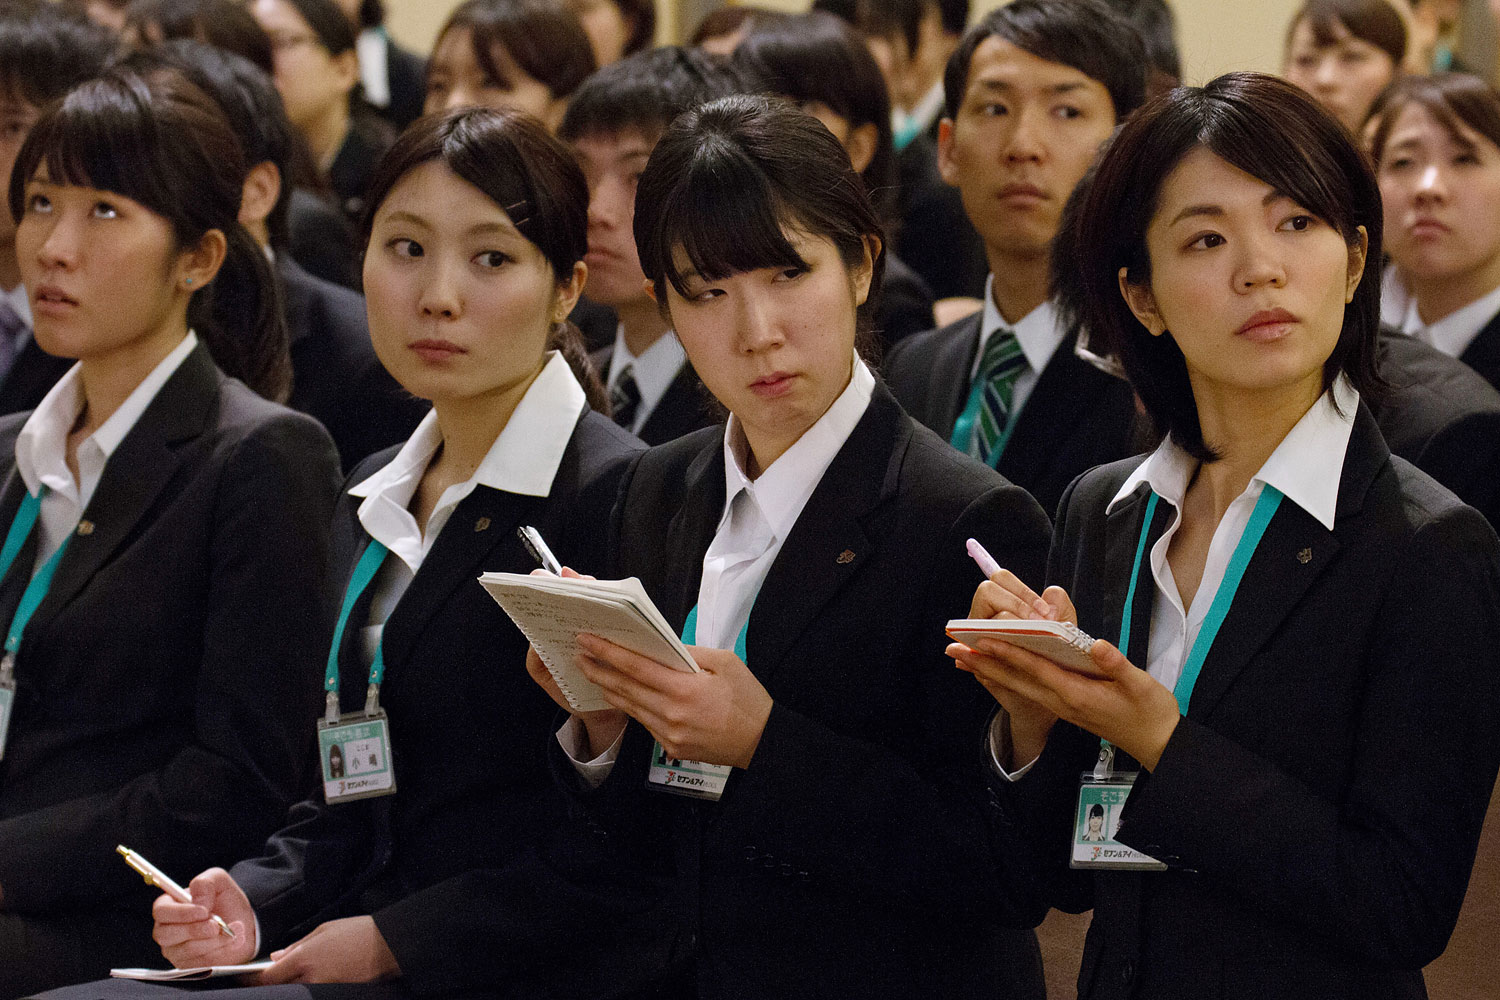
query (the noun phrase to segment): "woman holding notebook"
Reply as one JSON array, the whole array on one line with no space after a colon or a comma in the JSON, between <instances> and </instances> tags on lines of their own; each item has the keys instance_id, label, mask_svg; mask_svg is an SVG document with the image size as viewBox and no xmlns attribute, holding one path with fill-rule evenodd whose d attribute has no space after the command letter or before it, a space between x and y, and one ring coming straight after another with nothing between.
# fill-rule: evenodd
<instances>
[{"instance_id":1,"label":"woman holding notebook","mask_svg":"<svg viewBox=\"0 0 1500 1000\"><path fill-rule=\"evenodd\" d=\"M195 902L156 901L156 940L176 967L233 964L258 956L275 959L258 983L392 981L389 995L436 991L450 970L433 952L429 921L469 870L503 866L537 842L554 818L544 751L555 727L555 708L521 670L527 643L475 581L483 570L527 571L535 566L516 530L535 525L561 558L582 567L601 564L608 513L626 459L642 446L589 406L590 390L571 367L573 330L564 323L586 278L587 187L572 157L536 120L516 112L472 109L416 122L381 162L371 190L364 269L372 337L381 362L408 391L433 403L433 410L406 443L371 457L355 469L334 517L334 559L344 601L327 655L326 708L319 727L322 794L296 807L260 857L200 874L189 886ZM334 746L341 747L342 775L327 764ZM209 916L220 915L238 936L222 934ZM350 995L369 996L370 986L349 986Z\"/></svg>"},{"instance_id":2,"label":"woman holding notebook","mask_svg":"<svg viewBox=\"0 0 1500 1000\"><path fill-rule=\"evenodd\" d=\"M1001 570L975 594L973 616L1063 619L1095 636L1092 677L993 639L951 649L1008 710L991 725L997 805L1021 820L1051 871L1053 905L1094 912L1079 982L1080 997L1217 996L1426 997L1420 969L1443 951L1459 911L1500 755L1493 728L1500 711L1500 544L1482 516L1387 448L1365 403L1381 391L1374 370L1382 212L1376 181L1344 129L1299 91L1273 78L1238 73L1161 99L1129 120L1103 156L1076 222L1078 316L1121 360L1134 388L1167 438L1152 455L1102 467L1080 477L1063 500L1047 575ZM1101 802L1119 818L1109 843L1083 845L1086 817Z\"/></svg>"},{"instance_id":3,"label":"woman holding notebook","mask_svg":"<svg viewBox=\"0 0 1500 1000\"><path fill-rule=\"evenodd\" d=\"M659 904L642 910L636 930L601 922L588 959L611 969L616 987L701 997L818 995L992 997L1040 988L1029 925L1041 915L1018 890L1017 858L993 851L973 737L994 706L942 657L942 626L979 579L964 542L975 535L1010 562L1038 572L1049 531L1044 513L1024 492L954 451L905 415L858 354L864 306L879 290L884 248L882 230L840 144L818 121L779 101L745 96L720 99L676 119L657 144L638 186L634 234L654 294L703 382L729 414L728 423L648 451L633 464L615 509L608 574L638 576L703 670L688 674L587 636L580 668L616 708L571 719L558 736L572 761L556 769L585 825L614 848L615 865L578 876L583 886L636 881L657 886ZM533 673L551 689L547 672L533 659Z\"/></svg>"}]
</instances>

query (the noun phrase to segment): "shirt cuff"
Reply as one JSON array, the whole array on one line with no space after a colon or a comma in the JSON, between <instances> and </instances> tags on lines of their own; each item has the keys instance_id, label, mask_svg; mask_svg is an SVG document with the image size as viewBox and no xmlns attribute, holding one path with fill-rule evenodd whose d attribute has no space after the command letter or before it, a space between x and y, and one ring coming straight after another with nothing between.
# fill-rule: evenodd
<instances>
[{"instance_id":1,"label":"shirt cuff","mask_svg":"<svg viewBox=\"0 0 1500 1000\"><path fill-rule=\"evenodd\" d=\"M1013 771L1007 771L1001 762L1010 756L1010 746L1008 713L1002 708L995 715L990 723L987 740L989 749L991 767L1005 780L1011 782L1017 781L1031 769L1039 758L1034 758L1023 766Z\"/></svg>"},{"instance_id":2,"label":"shirt cuff","mask_svg":"<svg viewBox=\"0 0 1500 1000\"><path fill-rule=\"evenodd\" d=\"M587 732L581 721L575 716L571 715L555 735L561 748L568 757L578 775L592 788L597 788L609 775L618 757L626 726L621 731L609 747L591 760L585 760L583 755L587 753Z\"/></svg>"}]
</instances>

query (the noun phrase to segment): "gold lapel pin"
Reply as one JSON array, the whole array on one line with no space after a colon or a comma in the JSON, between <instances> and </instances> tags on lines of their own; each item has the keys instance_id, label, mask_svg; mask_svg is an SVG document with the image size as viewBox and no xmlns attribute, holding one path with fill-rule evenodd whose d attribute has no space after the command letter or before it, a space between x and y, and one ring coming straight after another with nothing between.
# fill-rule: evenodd
<instances>
[{"instance_id":1,"label":"gold lapel pin","mask_svg":"<svg viewBox=\"0 0 1500 1000\"><path fill-rule=\"evenodd\" d=\"M80 520L77 525L76 532L79 536L87 536L92 534L95 529L94 523L88 520Z\"/></svg>"},{"instance_id":2,"label":"gold lapel pin","mask_svg":"<svg viewBox=\"0 0 1500 1000\"><path fill-rule=\"evenodd\" d=\"M1304 565L1308 564L1312 558L1312 551L1310 547L1307 547L1300 550L1297 555L1297 558L1300 563Z\"/></svg>"},{"instance_id":3,"label":"gold lapel pin","mask_svg":"<svg viewBox=\"0 0 1500 1000\"><path fill-rule=\"evenodd\" d=\"M474 530L476 533L485 531L491 526L491 519L482 515L475 523Z\"/></svg>"},{"instance_id":4,"label":"gold lapel pin","mask_svg":"<svg viewBox=\"0 0 1500 1000\"><path fill-rule=\"evenodd\" d=\"M836 562L840 565L846 565L852 563L857 555L852 550L846 549L836 557Z\"/></svg>"}]
</instances>

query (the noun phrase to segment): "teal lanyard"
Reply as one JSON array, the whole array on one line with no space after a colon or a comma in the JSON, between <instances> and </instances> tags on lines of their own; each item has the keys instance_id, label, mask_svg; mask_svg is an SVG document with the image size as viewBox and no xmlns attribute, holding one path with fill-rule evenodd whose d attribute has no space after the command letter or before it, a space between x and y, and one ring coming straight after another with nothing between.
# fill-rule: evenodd
<instances>
[{"instance_id":1,"label":"teal lanyard","mask_svg":"<svg viewBox=\"0 0 1500 1000\"><path fill-rule=\"evenodd\" d=\"M353 608L379 570L389 550L381 543L372 539L356 565L346 591L327 660L325 675L325 691L327 695L327 717L330 722L336 721L339 709L338 699L340 684L339 655L348 621ZM377 646L371 665L366 708L367 714L373 714L378 696L378 688L384 677L383 639Z\"/></svg>"},{"instance_id":2,"label":"teal lanyard","mask_svg":"<svg viewBox=\"0 0 1500 1000\"><path fill-rule=\"evenodd\" d=\"M983 408L986 380L977 376L973 383L964 409L955 423L953 432L950 438L950 444L958 450L968 454L975 427ZM992 468L996 467L1004 452L1016 423L1014 410L1007 413L1006 426L988 459L988 463Z\"/></svg>"},{"instance_id":3,"label":"teal lanyard","mask_svg":"<svg viewBox=\"0 0 1500 1000\"><path fill-rule=\"evenodd\" d=\"M1283 497L1280 491L1266 484L1237 543L1207 614L1194 642L1174 689L1182 715L1187 716L1193 690L1212 645L1229 611L1248 565ZM1147 542L1158 498L1154 490L1149 499L1142 525L1123 612L1118 648L1128 658L1132 613Z\"/></svg>"},{"instance_id":4,"label":"teal lanyard","mask_svg":"<svg viewBox=\"0 0 1500 1000\"><path fill-rule=\"evenodd\" d=\"M696 635L698 612L698 607L696 603L689 612L682 630L681 641L686 645L697 645ZM749 623L748 619L740 631L736 639L733 650L736 656L744 663L748 663L747 650L747 639Z\"/></svg>"},{"instance_id":5,"label":"teal lanyard","mask_svg":"<svg viewBox=\"0 0 1500 1000\"><path fill-rule=\"evenodd\" d=\"M13 663L19 652L25 630L31 618L48 593L55 572L72 537L71 531L43 566L30 580L21 598L7 634L4 646L7 664ZM19 555L34 527L39 515L42 498L48 489L43 485L36 496L27 492L7 533L3 548L0 548L0 579L4 578Z\"/></svg>"}]
</instances>

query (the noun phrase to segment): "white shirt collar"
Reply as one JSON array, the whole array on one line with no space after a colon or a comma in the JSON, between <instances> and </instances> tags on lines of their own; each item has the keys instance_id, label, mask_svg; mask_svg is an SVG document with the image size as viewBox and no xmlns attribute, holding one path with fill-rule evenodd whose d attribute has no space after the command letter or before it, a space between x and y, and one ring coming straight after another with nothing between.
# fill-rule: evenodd
<instances>
[{"instance_id":1,"label":"white shirt collar","mask_svg":"<svg viewBox=\"0 0 1500 1000\"><path fill-rule=\"evenodd\" d=\"M1461 356L1478 334L1500 310L1500 287L1431 324L1424 324L1420 318L1415 297L1408 300L1401 327L1402 331L1426 342L1449 356L1456 357Z\"/></svg>"},{"instance_id":2,"label":"white shirt collar","mask_svg":"<svg viewBox=\"0 0 1500 1000\"><path fill-rule=\"evenodd\" d=\"M897 108L893 110L893 130L900 132L903 128L924 131L943 113L945 105L945 94L943 81L939 78L909 111Z\"/></svg>"},{"instance_id":3,"label":"white shirt collar","mask_svg":"<svg viewBox=\"0 0 1500 1000\"><path fill-rule=\"evenodd\" d=\"M530 496L547 496L586 399L566 360L554 351L470 479L449 487L440 498L423 532L408 509L422 475L443 441L435 412L429 412L394 458L386 465L348 491L352 496L364 498L356 514L367 532L404 560L414 571L451 513L477 486Z\"/></svg>"},{"instance_id":4,"label":"white shirt collar","mask_svg":"<svg viewBox=\"0 0 1500 1000\"><path fill-rule=\"evenodd\" d=\"M17 284L14 288L8 291L0 291L0 296L23 321L29 330L33 325L33 319L29 299L29 295L24 284Z\"/></svg>"},{"instance_id":5,"label":"white shirt collar","mask_svg":"<svg viewBox=\"0 0 1500 1000\"><path fill-rule=\"evenodd\" d=\"M365 99L378 108L388 108L391 101L388 58L389 40L384 30L378 26L362 30L356 41L356 50Z\"/></svg>"},{"instance_id":6,"label":"white shirt collar","mask_svg":"<svg viewBox=\"0 0 1500 1000\"><path fill-rule=\"evenodd\" d=\"M1342 470L1359 402L1359 393L1342 375L1292 428L1250 482L1250 489L1259 484L1272 486L1329 529L1333 530ZM1181 510L1185 493L1198 463L1169 437L1130 475L1105 510L1111 512L1144 482L1148 483L1157 494Z\"/></svg>"},{"instance_id":7,"label":"white shirt collar","mask_svg":"<svg viewBox=\"0 0 1500 1000\"><path fill-rule=\"evenodd\" d=\"M666 331L639 356L633 355L626 343L623 324L618 324L606 388L613 390L625 366L629 365L641 396L640 414L649 415L677 377L687 357L674 331ZM645 421L638 418L637 427Z\"/></svg>"},{"instance_id":8,"label":"white shirt collar","mask_svg":"<svg viewBox=\"0 0 1500 1000\"><path fill-rule=\"evenodd\" d=\"M104 464L143 415L163 386L197 345L199 338L190 330L180 343L159 362L109 418L79 445L80 477L92 482L76 482L66 463L67 438L85 405L79 365L75 364L47 394L27 419L15 442L17 468L30 493L36 494L41 485L68 492L79 490L80 509L86 506ZM85 471L85 451L94 452L89 471Z\"/></svg>"},{"instance_id":9,"label":"white shirt collar","mask_svg":"<svg viewBox=\"0 0 1500 1000\"><path fill-rule=\"evenodd\" d=\"M992 294L993 278L992 274L986 281L979 342L969 379L976 377L988 339L999 329L1008 328L1013 331L1031 370L1037 374L1041 373L1065 338L1066 333L1055 306L1049 298L1015 324L1007 323L999 311Z\"/></svg>"},{"instance_id":10,"label":"white shirt collar","mask_svg":"<svg viewBox=\"0 0 1500 1000\"><path fill-rule=\"evenodd\" d=\"M866 364L856 356L849 384L829 408L796 442L753 481L745 473L743 463L748 447L736 417L731 413L724 437L725 505L720 524L721 531L734 498L741 490L748 490L777 539L785 539L824 473L866 411L873 394L875 379Z\"/></svg>"}]
</instances>

